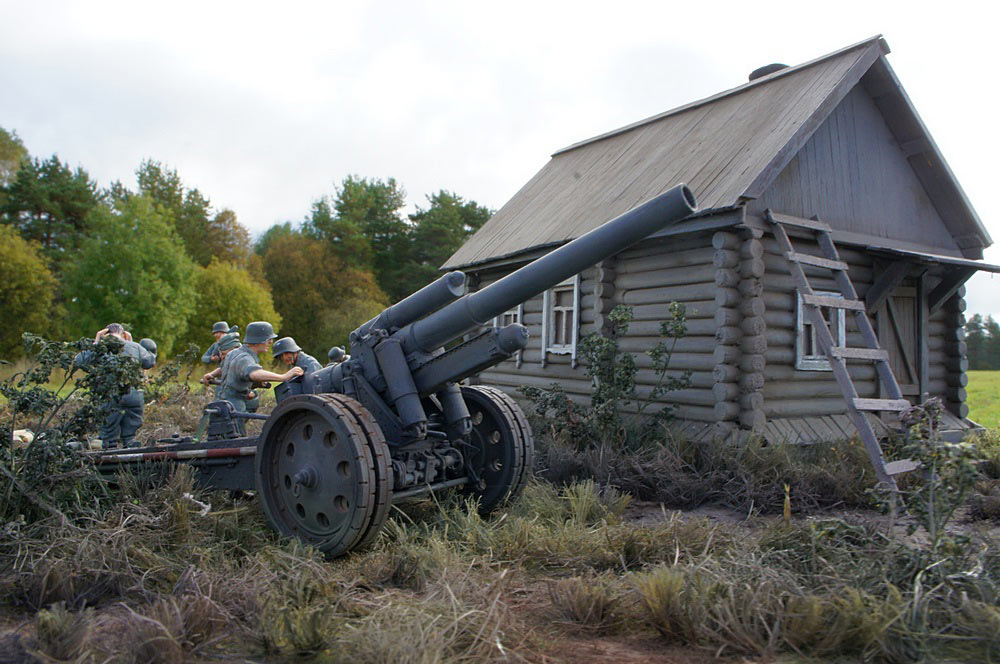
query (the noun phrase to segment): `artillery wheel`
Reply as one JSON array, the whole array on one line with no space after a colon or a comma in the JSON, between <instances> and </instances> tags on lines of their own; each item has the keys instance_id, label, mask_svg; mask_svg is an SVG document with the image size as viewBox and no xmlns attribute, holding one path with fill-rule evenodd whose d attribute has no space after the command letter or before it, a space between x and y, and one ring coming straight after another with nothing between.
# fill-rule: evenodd
<instances>
[{"instance_id":1,"label":"artillery wheel","mask_svg":"<svg viewBox=\"0 0 1000 664\"><path fill-rule=\"evenodd\" d=\"M263 509L273 527L283 535L296 537L333 557L369 544L379 532L388 512L391 483L388 449L381 431L368 411L357 401L339 394L311 394L290 397L275 408L265 425L258 442L256 456L256 482Z\"/></svg>"},{"instance_id":2,"label":"artillery wheel","mask_svg":"<svg viewBox=\"0 0 1000 664\"><path fill-rule=\"evenodd\" d=\"M484 515L517 497L529 478L533 465L534 449L532 432L523 411L512 398L497 388L478 385L461 387L462 394L472 417L471 448L467 449L467 462L480 478L479 484L470 484L465 490L479 499L479 511Z\"/></svg>"}]
</instances>

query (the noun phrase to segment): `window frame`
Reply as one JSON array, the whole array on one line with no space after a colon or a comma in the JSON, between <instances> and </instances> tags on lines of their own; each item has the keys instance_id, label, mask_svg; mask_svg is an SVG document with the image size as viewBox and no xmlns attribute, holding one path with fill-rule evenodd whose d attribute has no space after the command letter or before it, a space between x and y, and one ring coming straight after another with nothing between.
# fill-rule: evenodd
<instances>
[{"instance_id":1,"label":"window frame","mask_svg":"<svg viewBox=\"0 0 1000 664\"><path fill-rule=\"evenodd\" d=\"M524 304L522 303L516 307L505 312L499 315L493 319L493 326L496 328L501 328L511 324L523 324L524 316ZM514 354L515 366L519 369L522 365L522 360L523 350L519 350ZM509 318L509 322L504 321Z\"/></svg>"},{"instance_id":2,"label":"window frame","mask_svg":"<svg viewBox=\"0 0 1000 664\"><path fill-rule=\"evenodd\" d=\"M796 290L796 328L795 351L795 369L805 371L833 371L828 358L825 354L806 354L807 335L809 335L808 341L813 349L818 349L820 345L812 322L808 318L801 291ZM830 311L830 332L834 339L834 345L842 347L846 345L846 318L844 309L829 307L819 307ZM843 294L839 292L825 291L813 291L815 295L840 299L844 299Z\"/></svg>"},{"instance_id":3,"label":"window frame","mask_svg":"<svg viewBox=\"0 0 1000 664\"><path fill-rule=\"evenodd\" d=\"M576 368L578 361L577 355L579 338L581 275L577 274L545 291L543 295L542 340L542 366L546 366L548 354L565 355L570 355L572 368ZM560 311L568 312L571 327L569 343L559 344L552 344L552 338L555 326L555 295L557 291L572 292L572 307L559 307Z\"/></svg>"}]
</instances>

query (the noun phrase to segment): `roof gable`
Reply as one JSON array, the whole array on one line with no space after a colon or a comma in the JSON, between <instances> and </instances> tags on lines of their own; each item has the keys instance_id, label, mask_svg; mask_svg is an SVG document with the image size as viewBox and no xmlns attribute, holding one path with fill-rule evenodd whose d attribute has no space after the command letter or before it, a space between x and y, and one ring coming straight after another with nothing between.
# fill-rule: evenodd
<instances>
[{"instance_id":1,"label":"roof gable","mask_svg":"<svg viewBox=\"0 0 1000 664\"><path fill-rule=\"evenodd\" d=\"M889 49L879 36L804 64L782 70L725 92L556 151L548 163L446 262L448 268L467 266L516 255L528 249L559 244L579 236L683 181L693 190L702 212L733 207L761 196L874 64L881 63L880 72L890 74L889 87L899 88L883 56ZM944 178L940 167L929 169L941 192L959 191L953 208L970 210L978 235L988 237L945 164ZM906 108L926 137L926 131L899 87Z\"/></svg>"}]
</instances>

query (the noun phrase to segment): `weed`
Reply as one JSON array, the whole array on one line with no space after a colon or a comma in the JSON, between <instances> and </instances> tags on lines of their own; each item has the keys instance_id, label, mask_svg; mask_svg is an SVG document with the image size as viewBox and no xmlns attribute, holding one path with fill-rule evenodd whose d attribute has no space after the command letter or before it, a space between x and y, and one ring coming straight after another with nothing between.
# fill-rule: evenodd
<instances>
[{"instance_id":1,"label":"weed","mask_svg":"<svg viewBox=\"0 0 1000 664\"><path fill-rule=\"evenodd\" d=\"M61 602L40 611L35 615L34 623L36 648L42 654L55 660L75 660L82 655L87 645L93 621L93 609L83 609L75 612L67 609L65 603Z\"/></svg>"},{"instance_id":2,"label":"weed","mask_svg":"<svg viewBox=\"0 0 1000 664\"><path fill-rule=\"evenodd\" d=\"M551 603L560 619L570 624L577 625L599 633L614 629L620 622L618 611L624 593L616 577L600 576L602 577L573 577L552 582L548 585Z\"/></svg>"}]
</instances>

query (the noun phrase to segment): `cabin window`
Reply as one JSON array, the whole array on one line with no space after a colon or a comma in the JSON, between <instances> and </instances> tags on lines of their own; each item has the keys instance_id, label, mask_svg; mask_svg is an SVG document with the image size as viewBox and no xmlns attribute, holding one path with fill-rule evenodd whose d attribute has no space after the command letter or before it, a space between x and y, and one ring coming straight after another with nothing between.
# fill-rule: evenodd
<instances>
[{"instance_id":1,"label":"cabin window","mask_svg":"<svg viewBox=\"0 0 1000 664\"><path fill-rule=\"evenodd\" d=\"M542 361L544 366L547 353L571 355L572 366L576 367L576 359L579 323L580 277L577 275L546 291L543 296L543 354Z\"/></svg>"},{"instance_id":2,"label":"cabin window","mask_svg":"<svg viewBox=\"0 0 1000 664\"><path fill-rule=\"evenodd\" d=\"M502 328L512 324L521 323L523 311L523 304L522 304L515 308L507 311L494 319L494 326Z\"/></svg>"},{"instance_id":3,"label":"cabin window","mask_svg":"<svg viewBox=\"0 0 1000 664\"><path fill-rule=\"evenodd\" d=\"M816 330L805 307L800 292L797 296L797 308L796 370L831 371L830 363L820 344ZM821 307L820 309L833 337L835 346L846 346L846 330L844 310L839 308ZM842 293L818 291L814 294L834 298L843 299Z\"/></svg>"},{"instance_id":4,"label":"cabin window","mask_svg":"<svg viewBox=\"0 0 1000 664\"><path fill-rule=\"evenodd\" d=\"M522 303L515 308L507 311L494 319L494 327L501 328L513 324L522 324L524 304ZM523 351L519 350L514 356L516 367L520 368L522 364L522 357Z\"/></svg>"}]
</instances>

